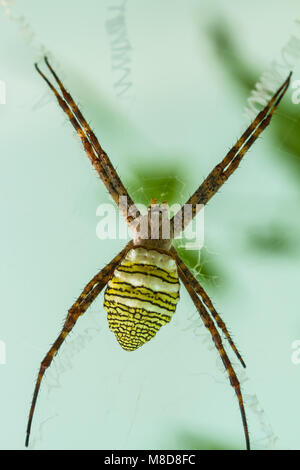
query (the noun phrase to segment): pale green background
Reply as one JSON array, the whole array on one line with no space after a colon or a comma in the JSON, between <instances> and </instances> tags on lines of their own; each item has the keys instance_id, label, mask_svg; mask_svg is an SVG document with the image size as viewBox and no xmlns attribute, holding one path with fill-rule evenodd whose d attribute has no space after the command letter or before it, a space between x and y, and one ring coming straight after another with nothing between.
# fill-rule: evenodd
<instances>
[{"instance_id":1,"label":"pale green background","mask_svg":"<svg viewBox=\"0 0 300 470\"><path fill-rule=\"evenodd\" d=\"M110 38L105 28L109 6L120 1L59 1L15 0L10 9L15 18L25 17L26 33L0 9L0 79L6 81L7 105L0 105L1 129L1 316L0 339L7 344L7 365L0 365L0 449L23 449L26 422L39 363L59 331L68 308L89 279L122 248L124 241L100 241L96 236L96 207L110 198L84 154L77 136L32 65L42 58L41 45L51 52L56 67L84 112L133 195L145 195L153 183L156 188L160 170L178 181L178 202L183 202L227 151L249 122L242 113L254 84L287 43L300 16L298 0L271 1L157 1L128 0L125 13L128 37L131 43L131 99L124 102L116 97L113 84L117 76L112 73ZM100 296L78 325L58 356L41 389L32 430L32 448L53 449L149 449L244 448L244 438L237 400L190 299L182 288L182 298L172 323L161 331L155 339L133 354L122 351L108 327ZM249 153L240 168L205 210L205 245L213 266L213 282L206 282L207 290L222 314L248 365L246 375L236 366L243 385L253 448L299 449L300 388L300 365L291 363L292 342L300 337L299 282L300 177L287 150L275 140L274 130L268 130ZM235 58L229 47L217 52L212 27L225 27L236 47ZM233 58L253 71L248 89L241 87L232 65ZM286 123L285 140L299 138L299 125L279 110L274 119ZM287 108L299 113L289 91L284 99ZM279 233L279 250L271 244L273 228ZM300 79L299 60L293 78ZM32 41L28 41L28 30L36 33Z\"/></svg>"}]
</instances>

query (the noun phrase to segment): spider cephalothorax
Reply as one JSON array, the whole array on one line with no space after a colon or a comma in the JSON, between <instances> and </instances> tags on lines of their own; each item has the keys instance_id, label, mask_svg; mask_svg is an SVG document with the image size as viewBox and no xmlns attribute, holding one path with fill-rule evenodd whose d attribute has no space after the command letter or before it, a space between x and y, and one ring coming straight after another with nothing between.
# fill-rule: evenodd
<instances>
[{"instance_id":1,"label":"spider cephalothorax","mask_svg":"<svg viewBox=\"0 0 300 470\"><path fill-rule=\"evenodd\" d=\"M159 206L156 199L152 199L149 206L146 214L137 216L130 225L132 231L133 243L135 246L142 245L151 248L156 248L162 250L169 251L172 245L174 234L172 231L169 216L169 208L167 202L162 202ZM128 212L131 212L129 207Z\"/></svg>"},{"instance_id":2,"label":"spider cephalothorax","mask_svg":"<svg viewBox=\"0 0 300 470\"><path fill-rule=\"evenodd\" d=\"M131 199L120 178L87 122L46 58L45 62L61 90L61 95L45 75L36 67L55 95L60 106L67 115L79 136L89 159L133 232L133 240L106 266L88 283L79 297L69 310L61 332L41 363L29 415L26 438L26 446L28 445L33 415L42 379L53 358L81 315L83 315L105 286L104 305L107 312L109 325L123 349L133 351L154 337L160 327L168 323L175 311L179 296L179 278L187 290L220 355L238 399L244 430L247 449L250 449L249 435L240 384L223 345L222 339L217 327L221 330L243 366L245 365L224 323L215 309L208 295L180 258L172 243L173 239L187 226L198 212L200 206L205 205L235 170L250 147L269 123L273 114L289 85L291 73L274 95L219 164L213 170L177 213L169 221L166 203L159 206L152 200L147 214L142 216ZM184 218L185 208L189 208Z\"/></svg>"}]
</instances>

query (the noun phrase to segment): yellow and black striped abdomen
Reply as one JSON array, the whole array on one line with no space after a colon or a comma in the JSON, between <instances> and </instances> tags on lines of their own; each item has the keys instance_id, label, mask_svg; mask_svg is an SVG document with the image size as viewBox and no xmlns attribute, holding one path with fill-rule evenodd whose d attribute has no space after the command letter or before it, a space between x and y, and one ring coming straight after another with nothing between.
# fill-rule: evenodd
<instances>
[{"instance_id":1,"label":"yellow and black striped abdomen","mask_svg":"<svg viewBox=\"0 0 300 470\"><path fill-rule=\"evenodd\" d=\"M168 255L160 252L139 247L135 249L131 249L115 271L113 276L108 283L104 296L104 306L108 314L109 327L115 334L119 343L123 349L130 351L134 350L153 338L159 329L170 321L179 299L179 285L177 267L174 259Z\"/></svg>"}]
</instances>

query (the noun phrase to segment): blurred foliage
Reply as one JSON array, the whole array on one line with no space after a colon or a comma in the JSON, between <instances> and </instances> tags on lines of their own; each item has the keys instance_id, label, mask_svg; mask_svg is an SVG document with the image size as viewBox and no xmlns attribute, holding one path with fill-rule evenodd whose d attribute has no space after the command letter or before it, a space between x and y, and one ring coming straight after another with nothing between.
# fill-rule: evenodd
<instances>
[{"instance_id":1,"label":"blurred foliage","mask_svg":"<svg viewBox=\"0 0 300 470\"><path fill-rule=\"evenodd\" d=\"M249 97L251 92L261 73L248 63L237 39L234 38L230 28L226 26L223 20L211 24L208 31L215 53L218 57L218 61L222 64L223 69L238 88L244 95L245 99ZM289 169L291 175L299 184L300 176L300 141L299 137L300 125L300 107L292 103L290 99L285 99L281 102L275 118L268 129L268 136L276 150L275 155L281 159L281 163ZM277 221L275 222L269 221L267 226L263 228L253 227L248 228L246 234L248 247L267 254L280 255L290 255L295 249L294 241L289 234L292 229L287 230L286 226ZM296 185L300 188L300 184Z\"/></svg>"},{"instance_id":2,"label":"blurred foliage","mask_svg":"<svg viewBox=\"0 0 300 470\"><path fill-rule=\"evenodd\" d=\"M208 33L219 61L222 65L224 70L242 93L248 98L260 76L261 72L249 65L245 58L245 54L238 45L238 39L233 38L230 28L226 26L223 20L210 25L208 29ZM268 135L272 139L273 143L280 151L275 153L280 157L283 164L288 165L292 175L299 181L300 177L300 141L299 137L300 125L300 107L292 103L291 100L285 99L281 103L276 115L276 119L272 119L272 124L269 128Z\"/></svg>"},{"instance_id":3,"label":"blurred foliage","mask_svg":"<svg viewBox=\"0 0 300 470\"><path fill-rule=\"evenodd\" d=\"M141 203L148 206L152 198L156 198L158 202L167 201L169 206L179 202L183 204L187 200L188 196L185 186L187 185L182 181L181 177L184 173L184 169L179 164L173 165L171 169L164 164L156 165L150 164L148 165L144 162L151 161L160 162L164 160L164 156L161 156L147 159L147 157L143 156L143 164L139 166L135 164L136 165L131 166L130 179L127 178L128 186L129 191L136 203ZM139 161L140 157L132 160L135 161ZM182 158L174 159L180 161Z\"/></svg>"},{"instance_id":4,"label":"blurred foliage","mask_svg":"<svg viewBox=\"0 0 300 470\"><path fill-rule=\"evenodd\" d=\"M259 252L263 252L266 254L274 255L275 254L279 255L282 254L293 254L297 251L295 239L290 235L292 229L288 229L278 223L273 223L269 225L262 227L252 227L248 228L247 233L247 237L246 241L249 248L254 249Z\"/></svg>"},{"instance_id":5,"label":"blurred foliage","mask_svg":"<svg viewBox=\"0 0 300 470\"><path fill-rule=\"evenodd\" d=\"M224 442L217 441L216 439L199 434L192 433L186 430L180 430L176 436L176 440L178 444L178 448L185 450L229 450L233 448Z\"/></svg>"}]
</instances>

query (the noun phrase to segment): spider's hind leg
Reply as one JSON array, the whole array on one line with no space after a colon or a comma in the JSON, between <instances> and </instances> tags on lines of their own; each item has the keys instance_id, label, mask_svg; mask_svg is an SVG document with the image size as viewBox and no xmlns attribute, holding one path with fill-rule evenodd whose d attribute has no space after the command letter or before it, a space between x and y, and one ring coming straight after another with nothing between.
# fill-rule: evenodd
<instances>
[{"instance_id":1,"label":"spider's hind leg","mask_svg":"<svg viewBox=\"0 0 300 470\"><path fill-rule=\"evenodd\" d=\"M29 443L30 434L32 421L38 395L42 379L47 369L51 364L59 349L75 325L79 317L84 313L106 285L116 267L131 247L131 242L129 242L123 250L89 282L79 297L69 310L61 332L41 363L36 383L28 420L25 445L27 447Z\"/></svg>"},{"instance_id":2,"label":"spider's hind leg","mask_svg":"<svg viewBox=\"0 0 300 470\"><path fill-rule=\"evenodd\" d=\"M248 427L240 385L236 374L228 356L224 348L221 337L216 328L213 322L201 301L190 283L181 267L179 265L179 277L186 288L205 326L210 332L213 341L219 353L229 377L230 382L235 391L238 399L240 411L242 419L247 450L250 450L250 443Z\"/></svg>"},{"instance_id":3,"label":"spider's hind leg","mask_svg":"<svg viewBox=\"0 0 300 470\"><path fill-rule=\"evenodd\" d=\"M234 352L244 368L246 367L245 363L241 356L230 335L227 329L226 325L220 316L217 312L212 302L207 294L204 289L193 275L185 264L179 256L177 252L172 246L171 251L175 258L178 266L184 274L190 284L194 290L202 299L204 303L212 315L216 322L218 326L223 332L231 347Z\"/></svg>"}]
</instances>

